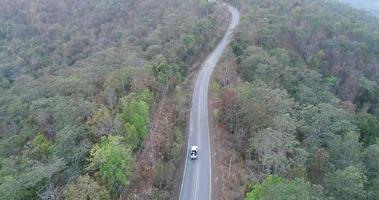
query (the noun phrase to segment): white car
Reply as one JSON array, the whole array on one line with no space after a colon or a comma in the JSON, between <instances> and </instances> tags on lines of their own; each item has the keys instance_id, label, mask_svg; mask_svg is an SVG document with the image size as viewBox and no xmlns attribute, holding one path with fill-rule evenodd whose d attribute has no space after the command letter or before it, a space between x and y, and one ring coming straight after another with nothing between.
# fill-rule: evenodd
<instances>
[{"instance_id":1,"label":"white car","mask_svg":"<svg viewBox=\"0 0 379 200\"><path fill-rule=\"evenodd\" d=\"M192 160L197 159L198 155L198 146L191 146L190 153L190 157Z\"/></svg>"}]
</instances>

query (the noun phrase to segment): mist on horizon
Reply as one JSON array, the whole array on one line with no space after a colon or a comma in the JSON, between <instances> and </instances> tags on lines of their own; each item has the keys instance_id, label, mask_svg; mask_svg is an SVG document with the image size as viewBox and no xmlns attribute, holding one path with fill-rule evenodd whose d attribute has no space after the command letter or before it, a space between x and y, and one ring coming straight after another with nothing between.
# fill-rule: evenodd
<instances>
[{"instance_id":1,"label":"mist on horizon","mask_svg":"<svg viewBox=\"0 0 379 200\"><path fill-rule=\"evenodd\" d=\"M342 2L349 4L354 7L359 9L363 9L366 10L373 15L377 17L379 17L379 0L363 0L365 1L359 0L339 0Z\"/></svg>"}]
</instances>

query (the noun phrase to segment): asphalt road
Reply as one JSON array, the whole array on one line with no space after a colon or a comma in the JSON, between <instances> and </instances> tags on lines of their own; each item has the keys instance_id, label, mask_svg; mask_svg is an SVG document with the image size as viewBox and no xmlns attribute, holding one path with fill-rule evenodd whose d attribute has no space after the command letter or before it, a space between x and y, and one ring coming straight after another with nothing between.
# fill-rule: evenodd
<instances>
[{"instance_id":1,"label":"asphalt road","mask_svg":"<svg viewBox=\"0 0 379 200\"><path fill-rule=\"evenodd\" d=\"M179 199L182 200L208 200L212 199L211 162L210 137L209 132L208 109L208 89L210 80L213 70L227 46L232 38L234 30L239 23L240 15L238 10L231 6L224 4L231 14L231 20L227 32L216 48L202 65L201 70L197 77L192 98L192 105L190 117L190 128L189 132L187 156L185 164ZM198 160L190 160L188 153L192 145L196 145L199 147Z\"/></svg>"}]
</instances>

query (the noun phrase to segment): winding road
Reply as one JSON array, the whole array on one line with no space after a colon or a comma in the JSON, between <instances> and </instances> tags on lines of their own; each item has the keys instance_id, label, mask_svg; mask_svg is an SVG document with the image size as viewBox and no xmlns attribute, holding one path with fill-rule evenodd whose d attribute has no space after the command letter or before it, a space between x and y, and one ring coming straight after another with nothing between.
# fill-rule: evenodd
<instances>
[{"instance_id":1,"label":"winding road","mask_svg":"<svg viewBox=\"0 0 379 200\"><path fill-rule=\"evenodd\" d=\"M188 154L189 150L187 152L179 199L182 200L208 200L212 199L211 158L210 140L208 114L208 88L212 73L221 56L232 39L234 30L239 23L240 17L239 11L235 8L229 5L223 3L219 3L226 7L231 14L231 21L226 33L215 49L209 56L206 61L202 64L201 69L197 77L192 98L192 106L190 116L190 127L188 139L188 150L192 145L197 145L199 148L198 160L190 160Z\"/></svg>"}]
</instances>

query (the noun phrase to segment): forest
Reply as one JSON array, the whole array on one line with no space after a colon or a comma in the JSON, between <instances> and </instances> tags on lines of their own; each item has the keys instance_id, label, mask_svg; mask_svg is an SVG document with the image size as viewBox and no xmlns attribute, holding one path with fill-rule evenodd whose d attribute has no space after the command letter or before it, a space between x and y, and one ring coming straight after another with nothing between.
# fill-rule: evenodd
<instances>
[{"instance_id":1,"label":"forest","mask_svg":"<svg viewBox=\"0 0 379 200\"><path fill-rule=\"evenodd\" d=\"M181 175L180 164L183 154L190 102L191 80L196 74L199 63L213 48L224 34L228 23L226 12L214 3L203 0L0 0L0 200L43 199L87 200L92 199L175 199ZM225 155L216 155L212 165L220 168L220 181L226 184L219 188L221 199L266 200L270 199L335 200L378 200L379 194L379 19L361 10L354 9L347 4L331 0L228 0L241 11L241 21L230 46L219 65L211 83L212 111L219 128L212 131ZM218 156L226 156L226 160L217 164Z\"/></svg>"},{"instance_id":2,"label":"forest","mask_svg":"<svg viewBox=\"0 0 379 200\"><path fill-rule=\"evenodd\" d=\"M336 1L320 0L244 0L231 2L237 4L242 12L242 20L230 50L217 73L212 87L215 94L218 122L228 130L225 141L230 152L237 154L234 166L240 166L240 172L234 172L239 178L236 182L239 186L230 185L225 193L229 195L226 199L244 199L248 200L269 199L317 199L372 200L379 199L379 69L379 19ZM228 162L225 168L235 169Z\"/></svg>"},{"instance_id":3,"label":"forest","mask_svg":"<svg viewBox=\"0 0 379 200\"><path fill-rule=\"evenodd\" d=\"M225 24L218 9L210 2L199 0L96 0L64 0L1 0L0 9L0 199L118 199L123 193L132 196L134 192L124 192L131 185L138 185L132 178L136 171L145 140L152 127L153 113L163 98L174 96L178 87L190 73L192 64L196 61L200 53L208 52L223 32ZM175 170L170 167L178 164L178 156L181 149L183 122L173 121L166 137L170 139L164 147L174 149L157 159L154 165L151 185L139 183L140 187L150 188L150 193L145 194L148 198L163 199L173 198L174 186L172 182ZM172 100L172 118L178 118L176 100Z\"/></svg>"}]
</instances>

